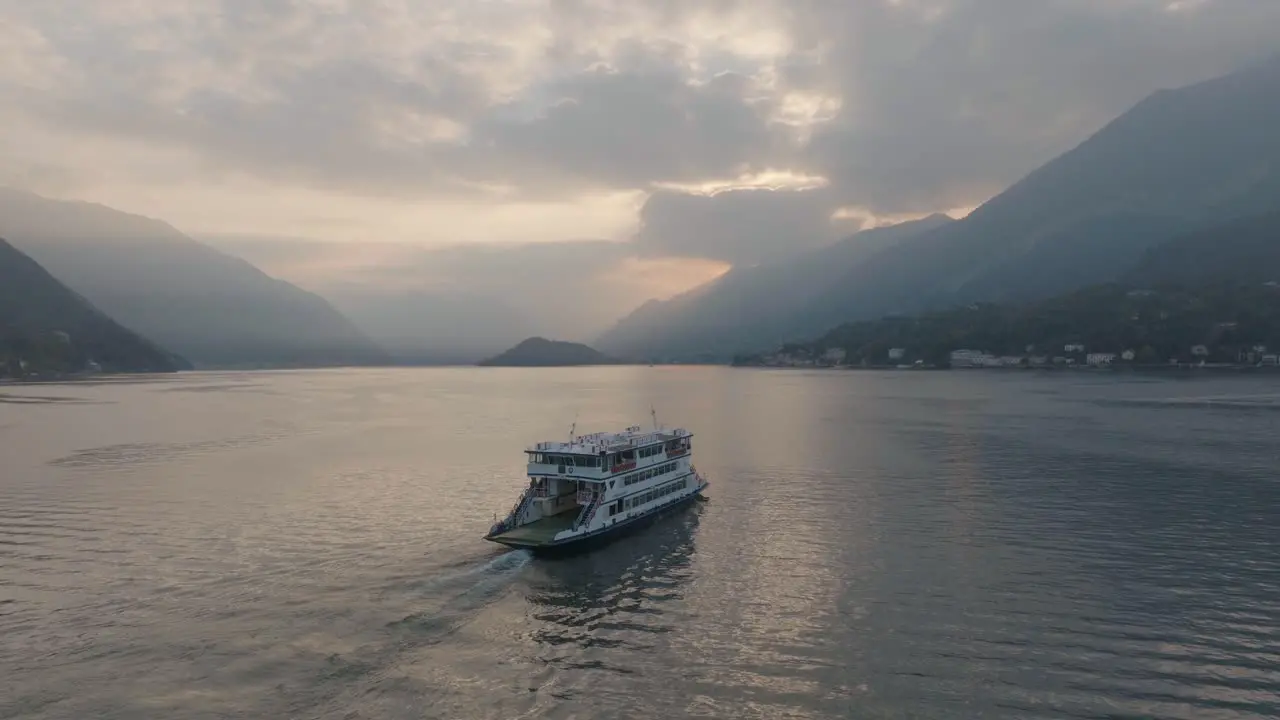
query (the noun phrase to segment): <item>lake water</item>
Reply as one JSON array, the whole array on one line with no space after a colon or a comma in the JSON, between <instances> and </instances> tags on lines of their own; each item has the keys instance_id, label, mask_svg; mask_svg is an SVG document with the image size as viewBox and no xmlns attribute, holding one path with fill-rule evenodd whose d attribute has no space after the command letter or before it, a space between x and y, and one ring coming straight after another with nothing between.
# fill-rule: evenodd
<instances>
[{"instance_id":1,"label":"lake water","mask_svg":"<svg viewBox=\"0 0 1280 720\"><path fill-rule=\"evenodd\" d=\"M1263 718L1280 713L1280 382L1263 378L1148 378L1089 374L804 372L639 366L580 370L452 369L186 374L157 380L0 388L0 718L1009 718L1060 717ZM695 431L695 463L711 479L710 498L594 553L549 561L486 543L480 537L523 487L523 447L569 435L648 422L651 403L663 422Z\"/></svg>"}]
</instances>

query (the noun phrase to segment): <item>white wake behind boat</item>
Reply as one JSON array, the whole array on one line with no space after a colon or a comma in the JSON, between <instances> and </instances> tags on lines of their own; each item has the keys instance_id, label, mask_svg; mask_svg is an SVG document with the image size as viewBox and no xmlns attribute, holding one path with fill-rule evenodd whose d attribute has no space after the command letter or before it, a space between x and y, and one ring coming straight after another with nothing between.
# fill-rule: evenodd
<instances>
[{"instance_id":1,"label":"white wake behind boat","mask_svg":"<svg viewBox=\"0 0 1280 720\"><path fill-rule=\"evenodd\" d=\"M529 483L510 512L492 526L484 538L507 546L539 550L576 545L584 541L606 538L698 497L708 485L692 464L692 433L684 429L642 431L637 425L616 433L599 433L570 437L569 442L541 442L527 449Z\"/></svg>"}]
</instances>

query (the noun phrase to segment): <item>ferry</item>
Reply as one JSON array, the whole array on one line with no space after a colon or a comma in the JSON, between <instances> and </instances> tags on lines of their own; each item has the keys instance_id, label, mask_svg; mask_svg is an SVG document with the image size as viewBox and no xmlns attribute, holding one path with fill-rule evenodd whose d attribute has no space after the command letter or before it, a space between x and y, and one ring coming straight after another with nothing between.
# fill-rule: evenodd
<instances>
[{"instance_id":1,"label":"ferry","mask_svg":"<svg viewBox=\"0 0 1280 720\"><path fill-rule=\"evenodd\" d=\"M526 449L529 483L508 514L493 524L484 539L512 547L541 551L583 546L588 540L602 540L638 526L664 512L699 498L709 484L692 464L692 433L684 429L643 431L637 425L623 431L575 436L571 430L568 442L540 442Z\"/></svg>"}]
</instances>

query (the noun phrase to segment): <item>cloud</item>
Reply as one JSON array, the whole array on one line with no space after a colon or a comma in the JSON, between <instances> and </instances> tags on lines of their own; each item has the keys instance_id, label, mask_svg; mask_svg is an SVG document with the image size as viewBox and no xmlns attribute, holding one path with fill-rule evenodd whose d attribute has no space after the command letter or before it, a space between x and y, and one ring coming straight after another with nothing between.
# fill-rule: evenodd
<instances>
[{"instance_id":1,"label":"cloud","mask_svg":"<svg viewBox=\"0 0 1280 720\"><path fill-rule=\"evenodd\" d=\"M715 259L734 264L754 264L779 254L821 246L857 229L835 221L830 217L838 203L827 188L804 190L741 189L705 195L665 191L652 194L640 213L641 226L634 239L639 251L648 256L670 256Z\"/></svg>"},{"instance_id":2,"label":"cloud","mask_svg":"<svg viewBox=\"0 0 1280 720\"><path fill-rule=\"evenodd\" d=\"M473 132L476 139L488 149L484 177L516 185L544 189L559 186L605 186L618 189L649 187L658 183L695 182L760 170L786 158L785 138L769 124L770 101L752 99L753 80L729 72L695 84L671 66L623 71L602 68L588 71L544 88L555 102L532 119L502 117L479 124Z\"/></svg>"},{"instance_id":3,"label":"cloud","mask_svg":"<svg viewBox=\"0 0 1280 720\"><path fill-rule=\"evenodd\" d=\"M752 78L761 61L737 55L714 38L694 49L695 36L631 38L632 23L657 31L660 19L680 27L682 15L671 10L633 13L605 4L503 2L477 3L181 2L164 6L63 2L29 4L8 0L0 7L23 58L0 82L27 102L28 114L71 132L183 148L199 160L204 172L241 173L351 192L461 194L544 197L550 186L562 195L735 173L770 152L769 104ZM589 11L602 25L590 28L569 20L572 10Z\"/></svg>"},{"instance_id":4,"label":"cloud","mask_svg":"<svg viewBox=\"0 0 1280 720\"><path fill-rule=\"evenodd\" d=\"M1190 6L1159 0L905 0L863 3L801 2L796 7L794 27L798 43L827 44L822 67L840 68L820 81L843 100L839 117L818 129L804 152L810 171L827 177L847 204L871 208L880 213L919 212L976 204L1073 145L1156 89L1185 84L1226 72L1280 48L1272 28L1280 26L1280 3L1222 0Z\"/></svg>"},{"instance_id":5,"label":"cloud","mask_svg":"<svg viewBox=\"0 0 1280 720\"><path fill-rule=\"evenodd\" d=\"M977 204L1084 137L1153 90L1214 76L1275 49L1280 3L1245 0L741 0L520 0L409 2L398 0L115 0L0 0L0 181L93 200L171 220L185 230L411 242L428 245L597 237L634 243L626 257L681 257L752 263L781 250L823 242L848 229L831 223L837 208L872 217L927 212ZM705 188L773 174L822 182L712 194Z\"/></svg>"}]
</instances>

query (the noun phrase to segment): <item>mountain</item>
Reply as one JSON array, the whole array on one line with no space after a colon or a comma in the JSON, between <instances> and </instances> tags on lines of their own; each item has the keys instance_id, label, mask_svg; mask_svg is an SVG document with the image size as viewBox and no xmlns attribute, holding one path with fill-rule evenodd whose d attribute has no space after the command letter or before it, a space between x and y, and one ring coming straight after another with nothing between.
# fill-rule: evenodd
<instances>
[{"instance_id":1,"label":"mountain","mask_svg":"<svg viewBox=\"0 0 1280 720\"><path fill-rule=\"evenodd\" d=\"M508 366L523 367L596 365L617 364L616 360L608 357L584 344L550 340L539 337L531 337L496 356L477 363L483 366Z\"/></svg>"},{"instance_id":2,"label":"mountain","mask_svg":"<svg viewBox=\"0 0 1280 720\"><path fill-rule=\"evenodd\" d=\"M97 366L105 372L170 372L188 367L184 361L120 325L62 284L37 263L4 240L0 238L0 377L23 374L22 365L28 373L48 374L76 373Z\"/></svg>"},{"instance_id":3,"label":"mountain","mask_svg":"<svg viewBox=\"0 0 1280 720\"><path fill-rule=\"evenodd\" d=\"M1240 217L1265 213L1280 202L1280 68L1280 58L1222 77L1179 89L1155 92L1072 150L1051 161L956 223L899 243L858 266L833 289L816 299L805 312L832 325L844 320L878 317L976 301L1017 301L1051 296L1080 286L1112 280L1139 259L1147 249L1170 237Z\"/></svg>"},{"instance_id":4,"label":"mountain","mask_svg":"<svg viewBox=\"0 0 1280 720\"><path fill-rule=\"evenodd\" d=\"M1201 286L1217 284L1239 284L1254 285L1280 281L1280 211L1243 218L1171 239L1148 250L1134 267L1123 275L1122 282L1134 287Z\"/></svg>"},{"instance_id":5,"label":"mountain","mask_svg":"<svg viewBox=\"0 0 1280 720\"><path fill-rule=\"evenodd\" d=\"M163 222L88 203L57 201L18 191L0 189L0 233L67 285L120 322L185 357L198 367L279 367L386 364L387 355L322 298L267 275L250 264L195 241Z\"/></svg>"},{"instance_id":6,"label":"mountain","mask_svg":"<svg viewBox=\"0 0 1280 720\"><path fill-rule=\"evenodd\" d=\"M892 362L946 363L952 350L975 349L998 355L1023 356L1030 345L1041 355L1061 354L1066 344L1083 344L1088 351L1121 353L1127 349L1135 350L1135 361L1162 363L1173 357L1189 361L1192 346L1205 344L1208 359L1228 362L1259 354L1256 345L1280 350L1280 211L1234 220L1169 239L1145 251L1139 261L1115 282L1097 284L1046 299L975 304L955 309L842 324L815 341L788 349L809 358L833 348L845 349L849 363L888 364L890 347L904 349ZM762 357L739 357L743 364L763 362Z\"/></svg>"},{"instance_id":7,"label":"mountain","mask_svg":"<svg viewBox=\"0 0 1280 720\"><path fill-rule=\"evenodd\" d=\"M952 351L967 349L1016 358L1067 356L1084 363L1087 353L1112 353L1121 361L1126 350L1135 352L1128 360L1142 364L1166 364L1170 358L1186 362L1197 361L1195 346L1205 345L1203 358L1211 362L1235 362L1247 355L1262 355L1260 348L1280 348L1280 287L1263 284L1213 284L1168 287L1155 291L1133 288L1121 283L1105 283L1036 301L981 304L911 316L897 316L842 325L813 343L787 349L796 355L814 357L836 347L846 351L846 363L877 365L921 362L932 365L948 365ZM761 358L738 358L739 364L757 364ZM1083 345L1084 351L1067 352L1070 345Z\"/></svg>"},{"instance_id":8,"label":"mountain","mask_svg":"<svg viewBox=\"0 0 1280 720\"><path fill-rule=\"evenodd\" d=\"M741 349L769 347L783 341L815 333L831 324L809 318L802 310L868 258L908 238L954 223L949 216L937 214L919 220L862 231L832 245L751 267L736 267L712 281L666 301L650 301L626 317L598 338L595 345L618 356L667 358L726 357Z\"/></svg>"}]
</instances>

